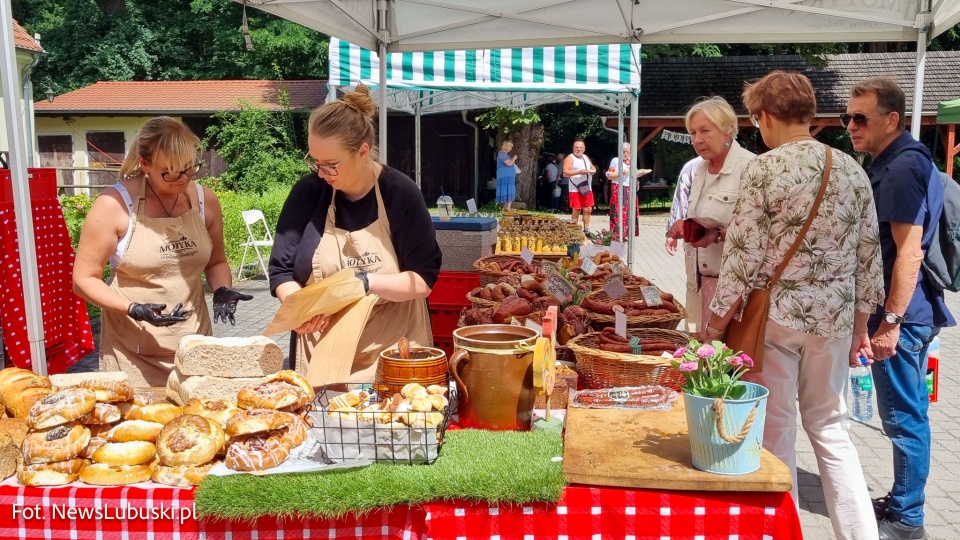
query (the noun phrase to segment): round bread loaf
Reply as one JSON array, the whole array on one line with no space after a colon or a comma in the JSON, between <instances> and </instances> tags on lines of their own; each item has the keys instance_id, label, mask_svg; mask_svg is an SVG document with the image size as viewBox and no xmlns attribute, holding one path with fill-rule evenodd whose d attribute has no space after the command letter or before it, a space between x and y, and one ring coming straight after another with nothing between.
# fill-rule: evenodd
<instances>
[{"instance_id":1,"label":"round bread loaf","mask_svg":"<svg viewBox=\"0 0 960 540\"><path fill-rule=\"evenodd\" d=\"M200 465L190 465L168 466L158 464L154 466L151 477L154 482L177 487L188 487L198 485L204 480L211 469L221 462L219 461L213 461Z\"/></svg>"},{"instance_id":2,"label":"round bread loaf","mask_svg":"<svg viewBox=\"0 0 960 540\"><path fill-rule=\"evenodd\" d=\"M151 476L151 467L144 465L109 465L101 463L94 463L84 467L80 472L79 477L82 482L92 485L110 486L131 484L148 481Z\"/></svg>"},{"instance_id":3,"label":"round bread loaf","mask_svg":"<svg viewBox=\"0 0 960 540\"><path fill-rule=\"evenodd\" d=\"M165 466L198 465L205 463L213 459L219 450L223 447L225 440L225 434L219 423L207 418L196 415L182 415L164 426L157 439L158 455L161 464Z\"/></svg>"},{"instance_id":4,"label":"round bread loaf","mask_svg":"<svg viewBox=\"0 0 960 540\"><path fill-rule=\"evenodd\" d=\"M24 463L29 464L46 463L69 460L77 457L90 442L90 430L78 423L71 423L44 430L31 432L24 440L22 447Z\"/></svg>"},{"instance_id":5,"label":"round bread loaf","mask_svg":"<svg viewBox=\"0 0 960 540\"><path fill-rule=\"evenodd\" d=\"M122 443L112 442L107 442L99 446L93 454L92 458L95 463L101 463L111 465L140 465L150 462L157 455L157 448L153 443L144 441L131 441Z\"/></svg>"},{"instance_id":6,"label":"round bread loaf","mask_svg":"<svg viewBox=\"0 0 960 540\"><path fill-rule=\"evenodd\" d=\"M237 404L234 402L224 400L197 398L191 398L185 405L183 411L183 415L198 415L215 421L224 427L229 419L239 410Z\"/></svg>"},{"instance_id":7,"label":"round bread loaf","mask_svg":"<svg viewBox=\"0 0 960 540\"><path fill-rule=\"evenodd\" d=\"M125 417L128 420L142 420L164 424L169 422L182 414L182 408L168 403L150 403L137 407L131 408Z\"/></svg>"},{"instance_id":8,"label":"round bread loaf","mask_svg":"<svg viewBox=\"0 0 960 540\"><path fill-rule=\"evenodd\" d=\"M0 430L5 431L10 434L19 447L21 444L28 433L29 429L26 424L26 419L10 418L6 418L4 419L0 419Z\"/></svg>"},{"instance_id":9,"label":"round bread loaf","mask_svg":"<svg viewBox=\"0 0 960 540\"><path fill-rule=\"evenodd\" d=\"M70 484L78 479L80 470L89 464L89 460L76 458L64 461L41 464L26 465L19 471L17 480L22 486L56 486Z\"/></svg>"},{"instance_id":10,"label":"round bread loaf","mask_svg":"<svg viewBox=\"0 0 960 540\"><path fill-rule=\"evenodd\" d=\"M68 388L63 390L47 395L33 405L27 418L27 425L33 429L46 429L74 421L92 411L96 402L96 397L93 391L81 388Z\"/></svg>"},{"instance_id":11,"label":"round bread loaf","mask_svg":"<svg viewBox=\"0 0 960 540\"><path fill-rule=\"evenodd\" d=\"M254 410L242 410L233 415L228 422L225 430L227 435L234 437L276 430L285 428L291 423L293 415L279 411L268 409L256 409Z\"/></svg>"},{"instance_id":12,"label":"round bread loaf","mask_svg":"<svg viewBox=\"0 0 960 540\"><path fill-rule=\"evenodd\" d=\"M114 426L110 430L104 437L110 442L121 442L140 441L155 442L157 437L162 429L164 424L142 420L127 420Z\"/></svg>"},{"instance_id":13,"label":"round bread loaf","mask_svg":"<svg viewBox=\"0 0 960 540\"><path fill-rule=\"evenodd\" d=\"M9 415L16 418L26 418L35 403L52 393L52 387L48 378L35 375L30 372L33 376L27 376L20 374L14 374L7 379L11 382L0 388L5 406Z\"/></svg>"},{"instance_id":14,"label":"round bread loaf","mask_svg":"<svg viewBox=\"0 0 960 540\"><path fill-rule=\"evenodd\" d=\"M83 381L80 385L80 387L94 392L96 396L96 401L106 403L117 403L131 400L134 396L134 389L128 382L123 381L98 380L97 379Z\"/></svg>"},{"instance_id":15,"label":"round bread loaf","mask_svg":"<svg viewBox=\"0 0 960 540\"><path fill-rule=\"evenodd\" d=\"M79 422L85 425L98 425L111 424L120 421L122 415L120 410L115 404L97 402L91 411L78 419Z\"/></svg>"}]
</instances>

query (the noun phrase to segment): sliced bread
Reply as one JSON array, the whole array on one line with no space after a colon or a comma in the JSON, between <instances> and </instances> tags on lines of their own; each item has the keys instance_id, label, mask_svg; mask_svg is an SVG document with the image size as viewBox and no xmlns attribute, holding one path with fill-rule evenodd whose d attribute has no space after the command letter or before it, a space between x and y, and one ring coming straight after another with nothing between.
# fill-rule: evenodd
<instances>
[{"instance_id":1,"label":"sliced bread","mask_svg":"<svg viewBox=\"0 0 960 540\"><path fill-rule=\"evenodd\" d=\"M263 336L245 337L228 337L222 338L198 335L188 335L181 339L175 357L175 365L182 374L188 376L207 376L229 378L240 378L261 377L283 370L284 355L279 346L271 339Z\"/></svg>"},{"instance_id":2,"label":"sliced bread","mask_svg":"<svg viewBox=\"0 0 960 540\"><path fill-rule=\"evenodd\" d=\"M173 369L168 379L166 394L168 398L181 407L192 398L225 400L236 402L239 391L250 384L261 382L263 378L230 378L207 376L187 376L175 369Z\"/></svg>"}]
</instances>

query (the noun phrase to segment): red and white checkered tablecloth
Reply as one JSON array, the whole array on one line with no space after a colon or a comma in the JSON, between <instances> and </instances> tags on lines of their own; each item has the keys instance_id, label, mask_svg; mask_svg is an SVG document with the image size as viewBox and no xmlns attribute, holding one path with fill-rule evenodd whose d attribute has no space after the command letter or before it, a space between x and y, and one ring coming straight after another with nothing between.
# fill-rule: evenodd
<instances>
[{"instance_id":1,"label":"red and white checkered tablecloth","mask_svg":"<svg viewBox=\"0 0 960 540\"><path fill-rule=\"evenodd\" d=\"M63 373L68 367L94 350L94 343L85 302L73 292L72 283L74 252L59 202L56 198L34 200L32 207L43 320L48 373ZM0 203L0 246L3 258L0 268L0 299L4 308L0 321L7 351L16 366L31 369L29 345L26 327L18 241L13 203Z\"/></svg>"},{"instance_id":2,"label":"red and white checkered tablecloth","mask_svg":"<svg viewBox=\"0 0 960 540\"><path fill-rule=\"evenodd\" d=\"M122 540L145 538L159 540L228 539L235 540L287 540L297 538L374 539L395 540L492 539L505 540L575 540L616 539L658 540L798 540L803 538L796 509L789 493L667 492L576 486L567 487L559 504L494 505L464 501L434 502L421 505L377 509L362 515L351 515L337 520L260 518L253 522L194 520L193 490L157 486L151 489L132 487L100 488L90 487L29 488L6 484L0 486L0 538L7 540L71 539Z\"/></svg>"}]
</instances>

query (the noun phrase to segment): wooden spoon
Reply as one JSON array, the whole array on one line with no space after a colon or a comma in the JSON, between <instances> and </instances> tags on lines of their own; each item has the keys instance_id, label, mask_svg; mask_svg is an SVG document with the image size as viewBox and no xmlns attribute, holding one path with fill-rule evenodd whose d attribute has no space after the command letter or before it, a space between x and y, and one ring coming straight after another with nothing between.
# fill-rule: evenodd
<instances>
[{"instance_id":1,"label":"wooden spoon","mask_svg":"<svg viewBox=\"0 0 960 540\"><path fill-rule=\"evenodd\" d=\"M401 359L411 359L409 342L408 338L404 336L399 339L398 344L398 348Z\"/></svg>"}]
</instances>

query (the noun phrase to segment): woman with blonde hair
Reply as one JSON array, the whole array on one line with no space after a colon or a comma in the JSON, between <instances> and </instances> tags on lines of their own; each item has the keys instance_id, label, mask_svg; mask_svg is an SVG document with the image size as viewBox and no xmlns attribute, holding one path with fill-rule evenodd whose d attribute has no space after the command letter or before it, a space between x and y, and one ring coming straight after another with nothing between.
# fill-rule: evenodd
<instances>
[{"instance_id":1,"label":"woman with blonde hair","mask_svg":"<svg viewBox=\"0 0 960 540\"><path fill-rule=\"evenodd\" d=\"M621 165L619 157L613 157L605 175L611 181L610 192L610 228L613 240L626 242L628 237L629 203L629 189L637 190L637 186L630 181L630 143L625 142L622 146L623 163ZM639 236L639 203L636 209L636 215L634 236ZM635 177L639 178L652 172L650 169L637 169ZM623 185L623 203L621 207L620 199L620 185Z\"/></svg>"},{"instance_id":2,"label":"woman with blonde hair","mask_svg":"<svg viewBox=\"0 0 960 540\"><path fill-rule=\"evenodd\" d=\"M306 286L346 269L354 271L366 296L347 309L330 317L318 316L297 327L290 361L315 385L334 383L373 383L380 353L406 336L412 345L432 346L429 314L425 300L438 278L442 259L432 220L418 186L408 176L378 161L376 147L375 105L366 86L360 85L340 101L324 104L312 112L308 125L308 153L304 159L314 172L301 178L294 186L280 214L270 262L270 289L280 301Z\"/></svg>"},{"instance_id":3,"label":"woman with blonde hair","mask_svg":"<svg viewBox=\"0 0 960 540\"><path fill-rule=\"evenodd\" d=\"M496 192L496 202L502 205L504 211L509 211L516 198L516 162L519 156L510 157L510 152L513 148L513 141L504 141L501 146L496 158L497 185Z\"/></svg>"},{"instance_id":4,"label":"woman with blonde hair","mask_svg":"<svg viewBox=\"0 0 960 540\"><path fill-rule=\"evenodd\" d=\"M729 223L739 193L741 173L754 155L739 145L736 140L738 127L736 114L730 105L721 97L704 98L692 106L686 114L686 126L691 135L694 148L703 160L698 166L692 180L686 218L705 218L722 225L707 231L706 235L698 241L690 244L691 249L685 249L687 276L686 306L688 313L687 328L694 333L702 330L701 320L709 320L709 303L713 296L719 274L727 223ZM667 233L673 239L683 239L683 220L677 220Z\"/></svg>"},{"instance_id":5,"label":"woman with blonde hair","mask_svg":"<svg viewBox=\"0 0 960 540\"><path fill-rule=\"evenodd\" d=\"M771 285L762 373L748 373L744 378L768 388L763 446L787 464L793 476L792 496L799 505L796 471L797 406L817 460L826 504L837 539L878 539L878 528L856 448L849 435L849 419L845 398L849 369L861 355L873 356L866 329L869 317L885 297L879 242L878 221L869 178L853 158L816 141L810 134L810 123L817 113L813 86L803 74L775 71L747 87L742 100L770 151L752 160L743 174L741 195L728 230L719 283L711 307L716 315L706 324L706 339L720 339L732 318L740 314L753 289L767 286L778 271L781 278ZM798 248L780 269L795 243ZM809 228L800 239L805 222Z\"/></svg>"},{"instance_id":6,"label":"woman with blonde hair","mask_svg":"<svg viewBox=\"0 0 960 540\"><path fill-rule=\"evenodd\" d=\"M203 274L214 293L215 320L234 323L237 300L250 300L250 296L233 291L231 272L224 250L222 212L215 192L192 181L202 166L196 154L201 141L181 122L167 116L148 120L135 137L120 170L121 180L98 196L83 224L73 274L74 289L80 296L102 309L102 333L100 345L100 371L126 371L133 386L166 386L180 338L190 334L213 334L203 287ZM109 262L112 274L106 283L102 280L103 268ZM165 314L168 305L175 306Z\"/></svg>"}]
</instances>

